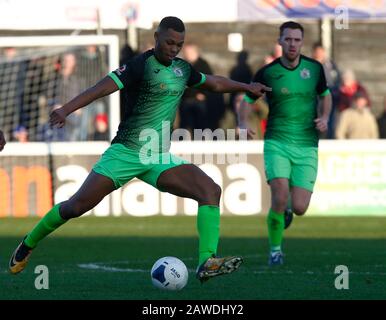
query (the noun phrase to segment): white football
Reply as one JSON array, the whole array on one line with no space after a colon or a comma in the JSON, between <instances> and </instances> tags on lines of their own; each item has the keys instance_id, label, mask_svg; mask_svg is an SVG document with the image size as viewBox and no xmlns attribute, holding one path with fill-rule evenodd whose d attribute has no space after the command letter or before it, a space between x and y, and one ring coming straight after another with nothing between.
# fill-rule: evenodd
<instances>
[{"instance_id":1,"label":"white football","mask_svg":"<svg viewBox=\"0 0 386 320\"><path fill-rule=\"evenodd\" d=\"M153 285L161 289L170 290L180 290L186 286L188 279L188 271L186 266L179 258L169 256L158 259L154 264L151 270L151 277Z\"/></svg>"}]
</instances>

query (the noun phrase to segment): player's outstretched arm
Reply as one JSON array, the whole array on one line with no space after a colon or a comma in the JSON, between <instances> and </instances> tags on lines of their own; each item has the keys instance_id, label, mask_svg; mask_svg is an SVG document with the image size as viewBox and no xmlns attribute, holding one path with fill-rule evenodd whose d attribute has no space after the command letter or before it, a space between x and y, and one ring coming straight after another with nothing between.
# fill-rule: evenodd
<instances>
[{"instance_id":1,"label":"player's outstretched arm","mask_svg":"<svg viewBox=\"0 0 386 320\"><path fill-rule=\"evenodd\" d=\"M50 123L52 126L56 126L60 128L64 126L66 117L73 112L81 108L86 106L92 102L96 100L112 93L119 89L115 82L108 76L106 76L94 86L89 88L59 108L52 111L50 115Z\"/></svg>"},{"instance_id":2,"label":"player's outstretched arm","mask_svg":"<svg viewBox=\"0 0 386 320\"><path fill-rule=\"evenodd\" d=\"M2 151L6 143L5 138L2 131L0 129L0 151Z\"/></svg>"},{"instance_id":3,"label":"player's outstretched arm","mask_svg":"<svg viewBox=\"0 0 386 320\"><path fill-rule=\"evenodd\" d=\"M248 92L260 98L266 92L270 91L272 89L260 83L252 83L248 84L235 81L229 79L221 76L211 75L206 75L206 81L199 87L208 90L215 92L229 93L234 92Z\"/></svg>"}]
</instances>

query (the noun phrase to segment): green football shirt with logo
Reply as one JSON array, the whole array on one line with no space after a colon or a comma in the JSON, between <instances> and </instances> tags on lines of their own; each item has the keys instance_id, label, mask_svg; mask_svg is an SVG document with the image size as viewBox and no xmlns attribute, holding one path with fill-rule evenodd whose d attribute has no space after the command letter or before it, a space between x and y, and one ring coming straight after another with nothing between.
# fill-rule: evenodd
<instances>
[{"instance_id":1,"label":"green football shirt with logo","mask_svg":"<svg viewBox=\"0 0 386 320\"><path fill-rule=\"evenodd\" d=\"M305 56L301 55L297 67L291 69L284 66L279 58L259 70L255 75L252 81L261 83L272 88L272 92L266 94L269 110L265 139L277 140L287 144L301 146L318 146L318 133L314 121L317 117L318 96L324 96L329 94L323 67L319 62ZM251 104L258 98L250 93L247 93L244 99Z\"/></svg>"},{"instance_id":2,"label":"green football shirt with logo","mask_svg":"<svg viewBox=\"0 0 386 320\"><path fill-rule=\"evenodd\" d=\"M140 151L145 144L151 146L151 151L158 153L167 152L170 148L170 137L176 114L176 111L186 87L197 86L205 82L206 78L204 74L197 72L189 63L182 59L178 58L173 59L171 64L168 66L161 64L156 58L152 49L133 58L128 61L118 69L110 73L109 75L123 92L126 104L124 107L124 116L119 126L117 134L111 144L118 143L122 144L131 150Z\"/></svg>"}]
</instances>

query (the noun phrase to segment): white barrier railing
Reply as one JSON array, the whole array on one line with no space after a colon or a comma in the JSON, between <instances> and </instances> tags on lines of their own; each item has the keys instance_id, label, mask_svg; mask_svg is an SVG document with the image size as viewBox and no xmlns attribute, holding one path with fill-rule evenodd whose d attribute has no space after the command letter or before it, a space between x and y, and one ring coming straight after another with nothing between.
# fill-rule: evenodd
<instances>
[{"instance_id":1,"label":"white barrier railing","mask_svg":"<svg viewBox=\"0 0 386 320\"><path fill-rule=\"evenodd\" d=\"M16 216L43 215L52 204L52 197L56 203L68 199L79 187L96 161L110 144L106 142L86 142L82 143L8 143L0 155L0 217ZM386 215L386 140L367 140L333 141L320 141L319 156L319 169L317 181L308 214L315 215ZM223 188L221 207L224 214L242 215L265 214L270 206L270 192L265 180L263 160L263 141L209 141L173 142L171 151L197 164ZM90 213L99 216L117 215L148 216L157 214L168 215L184 214L193 216L196 212L196 204L191 200L178 198L166 193L161 193L141 181L134 179L122 188L114 192L104 200Z\"/></svg>"}]
</instances>

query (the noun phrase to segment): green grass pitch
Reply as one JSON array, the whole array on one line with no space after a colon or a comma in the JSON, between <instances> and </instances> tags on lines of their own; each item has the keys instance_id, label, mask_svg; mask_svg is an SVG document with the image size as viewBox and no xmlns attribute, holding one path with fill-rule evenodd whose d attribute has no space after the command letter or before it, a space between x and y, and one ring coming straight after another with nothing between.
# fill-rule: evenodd
<instances>
[{"instance_id":1,"label":"green grass pitch","mask_svg":"<svg viewBox=\"0 0 386 320\"><path fill-rule=\"evenodd\" d=\"M0 219L0 300L29 299L111 299L128 300L147 299L151 300L172 299L183 300L192 299L207 300L222 299L229 300L318 299L386 299L386 217L295 217L293 224L285 233L284 251L285 265L272 268L267 266L267 235L264 217L221 217L221 236L218 255L242 255L245 261L239 270L232 274L215 278L202 285L194 278L197 261L197 249L196 218L183 216L169 217L156 217L145 218L124 217L120 218L102 218L88 217L72 220L40 243L33 253L28 268L18 275L10 275L7 269L8 259L24 234L29 231L38 220L34 218L26 219ZM189 270L189 282L182 291L174 292L163 291L152 286L149 270L157 259L168 254L183 259ZM34 272L37 265L47 265L49 272L49 290L37 290L34 285L37 276ZM349 271L349 289L336 290L334 283L339 275L334 273L337 265L346 265Z\"/></svg>"}]
</instances>

